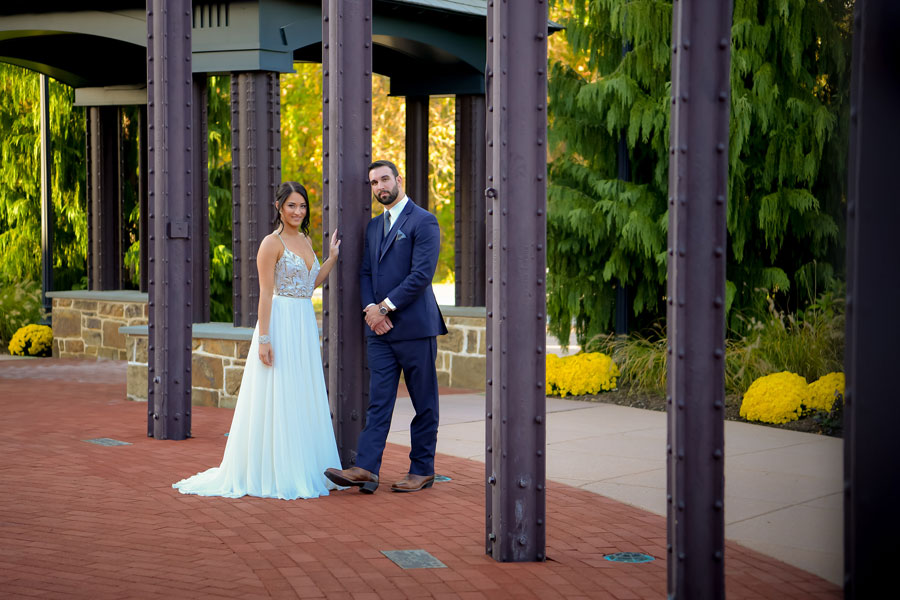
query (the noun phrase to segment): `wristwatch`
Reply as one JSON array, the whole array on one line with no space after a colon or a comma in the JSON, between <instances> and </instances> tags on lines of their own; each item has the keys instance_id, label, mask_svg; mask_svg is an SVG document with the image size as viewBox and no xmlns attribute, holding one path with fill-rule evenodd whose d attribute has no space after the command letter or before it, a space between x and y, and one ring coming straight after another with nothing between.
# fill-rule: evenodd
<instances>
[{"instance_id":1,"label":"wristwatch","mask_svg":"<svg viewBox=\"0 0 900 600\"><path fill-rule=\"evenodd\" d=\"M383 304L379 304L378 310L381 315L385 315L389 312L387 307Z\"/></svg>"}]
</instances>

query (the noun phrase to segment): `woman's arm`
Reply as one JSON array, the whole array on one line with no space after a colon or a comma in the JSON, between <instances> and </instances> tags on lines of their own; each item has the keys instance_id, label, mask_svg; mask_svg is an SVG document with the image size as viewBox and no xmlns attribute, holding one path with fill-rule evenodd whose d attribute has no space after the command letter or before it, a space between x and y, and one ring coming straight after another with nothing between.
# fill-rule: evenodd
<instances>
[{"instance_id":1,"label":"woman's arm","mask_svg":"<svg viewBox=\"0 0 900 600\"><path fill-rule=\"evenodd\" d=\"M336 228L331 237L329 249L329 257L320 265L320 269L314 285L315 288L324 283L335 264L336 264L339 253L339 249L341 242L337 237L338 233Z\"/></svg>"},{"instance_id":2,"label":"woman's arm","mask_svg":"<svg viewBox=\"0 0 900 600\"><path fill-rule=\"evenodd\" d=\"M258 305L258 321L260 342L259 347L259 358L266 366L273 366L273 357L271 343L263 343L262 340L268 339L270 332L269 328L272 304L272 297L274 292L275 268L276 263L283 251L281 246L272 234L262 240L257 257L258 278L260 289L260 293Z\"/></svg>"}]
</instances>

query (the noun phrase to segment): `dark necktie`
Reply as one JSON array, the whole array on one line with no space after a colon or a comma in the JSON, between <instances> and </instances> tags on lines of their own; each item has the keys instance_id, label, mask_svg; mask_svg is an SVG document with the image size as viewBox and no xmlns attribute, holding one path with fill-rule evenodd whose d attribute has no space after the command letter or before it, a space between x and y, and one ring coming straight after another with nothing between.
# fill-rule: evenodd
<instances>
[{"instance_id":1,"label":"dark necktie","mask_svg":"<svg viewBox=\"0 0 900 600\"><path fill-rule=\"evenodd\" d=\"M389 211L385 211L385 218L384 223L385 221L384 232L383 237L386 239L391 228L391 214Z\"/></svg>"}]
</instances>

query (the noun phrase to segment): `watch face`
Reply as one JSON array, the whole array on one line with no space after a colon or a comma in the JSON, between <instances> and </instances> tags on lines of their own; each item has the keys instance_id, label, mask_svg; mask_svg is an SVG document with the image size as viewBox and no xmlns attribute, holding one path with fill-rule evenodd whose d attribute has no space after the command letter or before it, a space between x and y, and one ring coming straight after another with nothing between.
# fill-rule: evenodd
<instances>
[{"instance_id":1,"label":"watch face","mask_svg":"<svg viewBox=\"0 0 900 600\"><path fill-rule=\"evenodd\" d=\"M380 314L385 315L387 314L388 310L386 307L382 306L378 308L380 309L379 310Z\"/></svg>"}]
</instances>

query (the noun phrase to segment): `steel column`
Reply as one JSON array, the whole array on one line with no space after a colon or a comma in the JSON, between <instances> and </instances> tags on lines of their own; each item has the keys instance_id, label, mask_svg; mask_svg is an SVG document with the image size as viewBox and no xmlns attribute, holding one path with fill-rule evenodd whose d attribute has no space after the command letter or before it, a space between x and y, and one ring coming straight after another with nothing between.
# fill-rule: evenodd
<instances>
[{"instance_id":1,"label":"steel column","mask_svg":"<svg viewBox=\"0 0 900 600\"><path fill-rule=\"evenodd\" d=\"M847 209L847 271L844 440L845 475L844 534L845 574L844 592L847 599L879 598L894 584L896 543L900 533L900 520L894 507L900 495L900 439L895 432L900 413L891 374L900 360L897 340L900 335L900 319L895 308L900 306L900 283L887 265L896 254L896 235L900 222L900 206L896 198L895 173L900 156L896 135L900 128L900 78L897 33L900 28L900 7L895 0L857 0L854 12L849 181Z\"/></svg>"},{"instance_id":2,"label":"steel column","mask_svg":"<svg viewBox=\"0 0 900 600\"><path fill-rule=\"evenodd\" d=\"M455 124L455 170L456 174L455 189L455 305L460 306L485 306L486 256L485 227L485 207L484 190L486 186L485 125L485 97L481 95L458 95L456 99Z\"/></svg>"},{"instance_id":3,"label":"steel column","mask_svg":"<svg viewBox=\"0 0 900 600\"><path fill-rule=\"evenodd\" d=\"M488 275L487 349L488 353L486 459L487 551L498 561L541 561L545 559L545 395L546 293L545 289L546 201L547 4L541 0L515 2L495 0L488 5L487 122L488 183L487 204L491 264Z\"/></svg>"},{"instance_id":4,"label":"steel column","mask_svg":"<svg viewBox=\"0 0 900 600\"><path fill-rule=\"evenodd\" d=\"M139 266L140 292L147 292L149 288L149 254L150 250L149 233L148 188L149 188L148 167L148 124L147 105L141 105L138 110L138 170L139 182L138 193L139 215Z\"/></svg>"},{"instance_id":5,"label":"steel column","mask_svg":"<svg viewBox=\"0 0 900 600\"><path fill-rule=\"evenodd\" d=\"M112 290L121 288L123 263L121 217L122 209L121 188L119 180L119 112L116 106L86 107L88 156L87 164L88 220L88 281L90 290Z\"/></svg>"},{"instance_id":6,"label":"steel column","mask_svg":"<svg viewBox=\"0 0 900 600\"><path fill-rule=\"evenodd\" d=\"M368 401L369 377L366 358L364 324L359 286L359 276L366 226L371 217L371 194L369 190L367 168L372 160L371 144L372 0L325 0L323 6L323 231L326 241L334 229L338 227L342 241L339 261L330 283L324 283L323 293L324 365L329 398L341 461L345 467L355 463L358 438L363 427Z\"/></svg>"},{"instance_id":7,"label":"steel column","mask_svg":"<svg viewBox=\"0 0 900 600\"><path fill-rule=\"evenodd\" d=\"M272 72L240 72L231 75L232 141L233 238L233 300L234 326L254 327L257 321L259 290L256 257L261 240L273 230L274 208L274 193L281 180L280 129L280 91L279 74Z\"/></svg>"},{"instance_id":8,"label":"steel column","mask_svg":"<svg viewBox=\"0 0 900 600\"><path fill-rule=\"evenodd\" d=\"M53 252L54 212L52 200L51 167L52 156L51 152L50 121L49 108L50 104L49 89L49 80L46 75L40 74L40 99L41 111L40 124L41 146L41 244L42 266L42 304L45 315L43 322L49 323L53 301L45 294L53 289Z\"/></svg>"},{"instance_id":9,"label":"steel column","mask_svg":"<svg viewBox=\"0 0 900 600\"><path fill-rule=\"evenodd\" d=\"M209 193L208 166L208 78L206 72L193 75L192 97L193 109L192 117L193 147L194 166L192 166L193 176L192 233L191 231L193 296L192 300L193 322L210 322L210 261L208 197Z\"/></svg>"},{"instance_id":10,"label":"steel column","mask_svg":"<svg viewBox=\"0 0 900 600\"><path fill-rule=\"evenodd\" d=\"M404 182L404 190L413 202L428 210L429 204L429 96L406 96L406 176Z\"/></svg>"},{"instance_id":11,"label":"steel column","mask_svg":"<svg viewBox=\"0 0 900 600\"><path fill-rule=\"evenodd\" d=\"M667 457L668 589L670 598L697 599L724 598L724 397L726 200L728 185L729 101L731 4L683 0L674 3L672 47L672 100L669 179L669 237L667 321L668 333L668 434Z\"/></svg>"},{"instance_id":12,"label":"steel column","mask_svg":"<svg viewBox=\"0 0 900 600\"><path fill-rule=\"evenodd\" d=\"M147 87L148 98L149 232L150 254L149 258L148 435L160 439L184 439L191 436L192 281L191 248L193 188L191 169L194 165L192 131L191 6L190 0L148 0L147 11L148 41L148 64Z\"/></svg>"}]
</instances>

